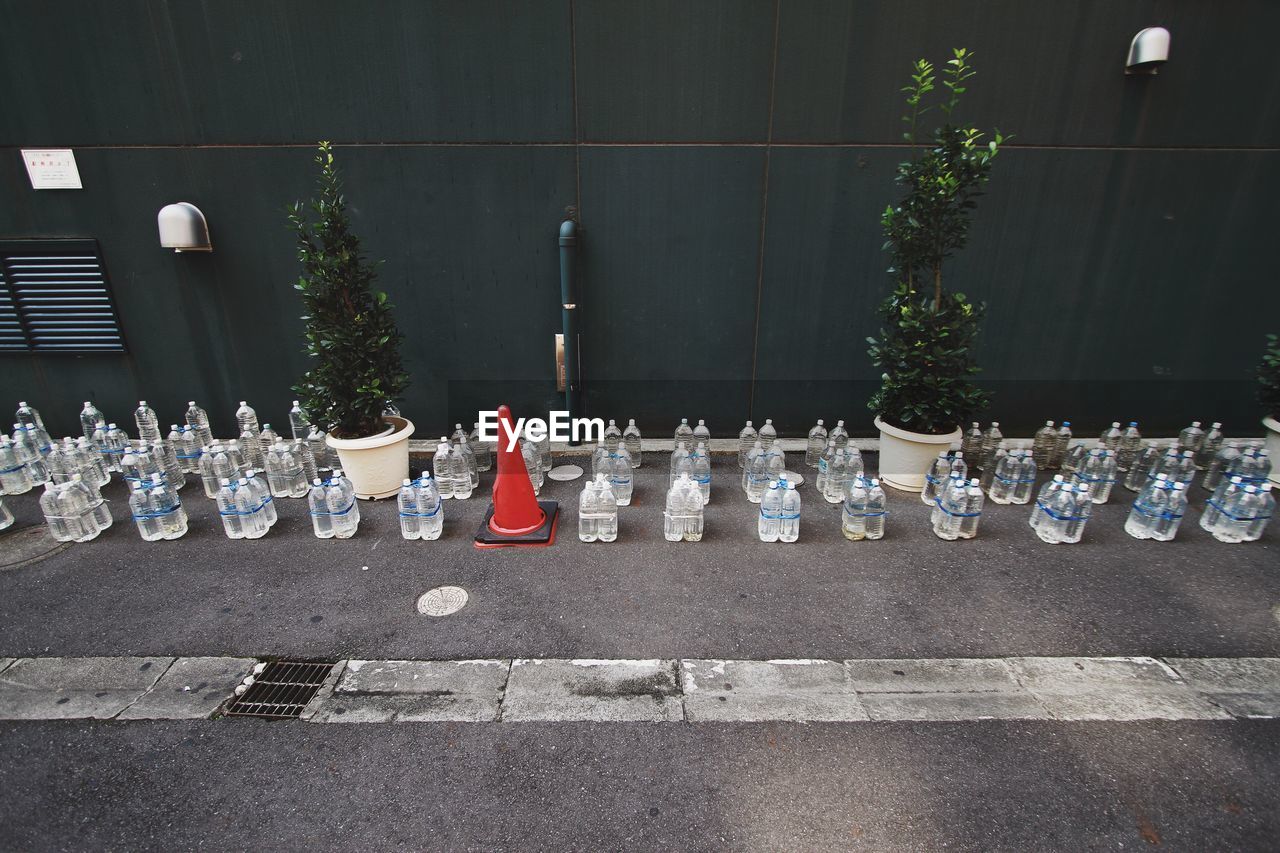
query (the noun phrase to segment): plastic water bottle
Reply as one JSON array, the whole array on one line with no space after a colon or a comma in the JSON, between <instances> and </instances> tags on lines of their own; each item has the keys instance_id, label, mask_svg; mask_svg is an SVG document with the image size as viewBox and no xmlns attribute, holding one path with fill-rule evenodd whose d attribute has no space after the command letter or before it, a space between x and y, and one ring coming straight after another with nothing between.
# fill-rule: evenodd
<instances>
[{"instance_id":1,"label":"plastic water bottle","mask_svg":"<svg viewBox=\"0 0 1280 853\"><path fill-rule=\"evenodd\" d=\"M1205 434L1201 426L1201 422L1195 421L1181 431L1177 441L1177 447L1179 451L1189 451L1194 454L1198 453L1201 448Z\"/></svg>"},{"instance_id":2,"label":"plastic water bottle","mask_svg":"<svg viewBox=\"0 0 1280 853\"><path fill-rule=\"evenodd\" d=\"M998 422L993 421L988 428L982 434L982 449L979 466L984 470L993 465L996 451L1001 445L1003 438Z\"/></svg>"},{"instance_id":3,"label":"plastic water bottle","mask_svg":"<svg viewBox=\"0 0 1280 853\"><path fill-rule=\"evenodd\" d=\"M27 427L20 423L14 423L14 430L12 439L18 461L26 467L32 483L38 485L50 480L50 476L44 460L44 456L37 444L37 437L33 431L35 427Z\"/></svg>"},{"instance_id":4,"label":"plastic water bottle","mask_svg":"<svg viewBox=\"0 0 1280 853\"><path fill-rule=\"evenodd\" d=\"M759 539L763 542L777 542L780 535L780 526L783 504L784 481L780 481L771 485L765 492L761 500L757 526Z\"/></svg>"},{"instance_id":5,"label":"plastic water bottle","mask_svg":"<svg viewBox=\"0 0 1280 853\"><path fill-rule=\"evenodd\" d=\"M759 438L765 450L767 451L771 450L777 438L777 433L772 423L771 419L767 419L759 431Z\"/></svg>"},{"instance_id":6,"label":"plastic water bottle","mask_svg":"<svg viewBox=\"0 0 1280 853\"><path fill-rule=\"evenodd\" d=\"M238 447L243 456L245 464L249 470L258 471L265 471L265 460L258 433L246 428L241 433L238 440Z\"/></svg>"},{"instance_id":7,"label":"plastic water bottle","mask_svg":"<svg viewBox=\"0 0 1280 853\"><path fill-rule=\"evenodd\" d=\"M236 411L235 415L239 429L239 433L242 434L247 431L256 437L260 431L258 418L254 409L248 405L246 401L240 401L239 407Z\"/></svg>"},{"instance_id":8,"label":"plastic water bottle","mask_svg":"<svg viewBox=\"0 0 1280 853\"><path fill-rule=\"evenodd\" d=\"M239 489L238 483L222 477L216 497L217 504L225 535L231 539L241 539L245 538L241 513L238 504L236 493Z\"/></svg>"},{"instance_id":9,"label":"plastic water bottle","mask_svg":"<svg viewBox=\"0 0 1280 853\"><path fill-rule=\"evenodd\" d=\"M431 477L428 471L423 471L415 486L418 495L417 499L420 515L420 527L422 540L432 541L439 539L442 533L444 520L443 505L435 482Z\"/></svg>"},{"instance_id":10,"label":"plastic water bottle","mask_svg":"<svg viewBox=\"0 0 1280 853\"><path fill-rule=\"evenodd\" d=\"M678 446L683 443L688 448L693 448L693 430L689 426L687 418L682 418L674 433L674 444Z\"/></svg>"},{"instance_id":11,"label":"plastic water bottle","mask_svg":"<svg viewBox=\"0 0 1280 853\"><path fill-rule=\"evenodd\" d=\"M1262 496L1257 486L1249 484L1227 495L1209 531L1217 540L1226 543L1239 543L1245 541L1254 526L1258 525L1259 536L1269 520L1266 501Z\"/></svg>"},{"instance_id":12,"label":"plastic water bottle","mask_svg":"<svg viewBox=\"0 0 1280 853\"><path fill-rule=\"evenodd\" d=\"M1081 468L1089 456L1089 451L1083 442L1077 442L1068 449L1061 461L1060 469L1067 473L1073 474Z\"/></svg>"},{"instance_id":13,"label":"plastic water bottle","mask_svg":"<svg viewBox=\"0 0 1280 853\"><path fill-rule=\"evenodd\" d=\"M681 473L692 474L692 449L683 442L677 441L670 457L669 470L669 483L668 488L678 480Z\"/></svg>"},{"instance_id":14,"label":"plastic water bottle","mask_svg":"<svg viewBox=\"0 0 1280 853\"><path fill-rule=\"evenodd\" d=\"M766 485L776 482L783 477L786 471L785 455L779 444L775 442L772 447L765 449L761 456L766 478Z\"/></svg>"},{"instance_id":15,"label":"plastic water bottle","mask_svg":"<svg viewBox=\"0 0 1280 853\"><path fill-rule=\"evenodd\" d=\"M185 419L188 426L195 432L201 448L206 447L213 443L213 438L208 415L204 409L197 405L195 400L189 401L189 407L185 414Z\"/></svg>"},{"instance_id":16,"label":"plastic water bottle","mask_svg":"<svg viewBox=\"0 0 1280 853\"><path fill-rule=\"evenodd\" d=\"M200 449L196 442L195 434L188 425L180 427L174 423L166 439L170 447L174 449L179 467L184 474L199 472L199 463Z\"/></svg>"},{"instance_id":17,"label":"plastic water bottle","mask_svg":"<svg viewBox=\"0 0 1280 853\"><path fill-rule=\"evenodd\" d=\"M94 495L82 481L75 479L67 483L55 484L51 481L45 482L45 491L40 500L40 505L51 534L56 541L86 542L96 538L104 527L110 526L110 512L94 512L103 508L102 498ZM101 524L105 516L106 525Z\"/></svg>"},{"instance_id":18,"label":"plastic water bottle","mask_svg":"<svg viewBox=\"0 0 1280 853\"><path fill-rule=\"evenodd\" d=\"M1241 454L1240 443L1232 442L1225 444L1219 448L1207 465L1201 484L1204 489L1214 491L1217 487L1224 473L1233 467Z\"/></svg>"},{"instance_id":19,"label":"plastic water bottle","mask_svg":"<svg viewBox=\"0 0 1280 853\"><path fill-rule=\"evenodd\" d=\"M145 400L140 400L138 407L134 414L140 440L148 443L152 443L160 439L161 435L157 415L148 405Z\"/></svg>"},{"instance_id":20,"label":"plastic water bottle","mask_svg":"<svg viewBox=\"0 0 1280 853\"><path fill-rule=\"evenodd\" d=\"M473 491L479 487L479 467L476 455L469 443L466 434L462 429L461 424L456 424L455 440L455 447L464 462L471 490Z\"/></svg>"},{"instance_id":21,"label":"plastic water bottle","mask_svg":"<svg viewBox=\"0 0 1280 853\"><path fill-rule=\"evenodd\" d=\"M1142 440L1137 421L1131 421L1122 433L1117 454L1117 468L1121 471L1129 471L1142 449Z\"/></svg>"},{"instance_id":22,"label":"plastic water bottle","mask_svg":"<svg viewBox=\"0 0 1280 853\"><path fill-rule=\"evenodd\" d=\"M869 510L869 492L862 478L858 478L851 482L843 500L841 518L841 530L844 537L851 541L860 541L867 538L867 514ZM942 458L946 459L943 453Z\"/></svg>"},{"instance_id":23,"label":"plastic water bottle","mask_svg":"<svg viewBox=\"0 0 1280 853\"><path fill-rule=\"evenodd\" d=\"M104 419L103 413L99 410L89 401L85 401L83 409L80 415L80 419L83 435L88 439L92 440L94 432L99 421Z\"/></svg>"},{"instance_id":24,"label":"plastic water bottle","mask_svg":"<svg viewBox=\"0 0 1280 853\"><path fill-rule=\"evenodd\" d=\"M265 423L259 435L259 445L264 455L264 467L265 465L265 454L281 440L279 434L273 429L269 423Z\"/></svg>"},{"instance_id":25,"label":"plastic water bottle","mask_svg":"<svg viewBox=\"0 0 1280 853\"><path fill-rule=\"evenodd\" d=\"M1050 467L1055 468L1059 468L1063 465L1072 436L1071 425L1071 421L1063 421L1057 432L1052 459L1050 463Z\"/></svg>"},{"instance_id":26,"label":"plastic water bottle","mask_svg":"<svg viewBox=\"0 0 1280 853\"><path fill-rule=\"evenodd\" d=\"M758 440L758 435L752 424L752 420L747 420L738 437L738 468L745 469L748 455Z\"/></svg>"},{"instance_id":27,"label":"plastic water bottle","mask_svg":"<svg viewBox=\"0 0 1280 853\"><path fill-rule=\"evenodd\" d=\"M630 505L633 493L633 484L632 465L629 453L624 444L620 442L614 453L610 454L610 474L606 479L617 506L625 506Z\"/></svg>"},{"instance_id":28,"label":"plastic water bottle","mask_svg":"<svg viewBox=\"0 0 1280 853\"><path fill-rule=\"evenodd\" d=\"M1020 479L1022 464L1021 456L1010 453L1001 458L995 465L991 484L988 493L989 498L996 504L1007 505L1012 503L1012 495Z\"/></svg>"},{"instance_id":29,"label":"plastic water bottle","mask_svg":"<svg viewBox=\"0 0 1280 853\"><path fill-rule=\"evenodd\" d=\"M1109 450L1097 449L1089 456L1080 470L1075 473L1076 482L1089 484L1092 503L1097 504L1106 503L1114 486L1116 478L1116 463L1114 455Z\"/></svg>"},{"instance_id":30,"label":"plastic water bottle","mask_svg":"<svg viewBox=\"0 0 1280 853\"><path fill-rule=\"evenodd\" d=\"M185 475L178 461L174 445L164 439L159 439L153 445L152 449L171 489L177 491L184 487L186 482Z\"/></svg>"},{"instance_id":31,"label":"plastic water bottle","mask_svg":"<svg viewBox=\"0 0 1280 853\"><path fill-rule=\"evenodd\" d=\"M549 432L543 434L541 438L536 442L536 446L540 468L543 475L553 467L553 458L551 453Z\"/></svg>"},{"instance_id":32,"label":"plastic water bottle","mask_svg":"<svg viewBox=\"0 0 1280 853\"><path fill-rule=\"evenodd\" d=\"M313 478L308 494L308 505L314 534L317 538L324 539L332 538L334 534L332 519L329 512L326 487L319 478Z\"/></svg>"},{"instance_id":33,"label":"plastic water bottle","mask_svg":"<svg viewBox=\"0 0 1280 853\"><path fill-rule=\"evenodd\" d=\"M1218 422L1212 422L1210 430L1204 435L1196 455L1196 467L1202 470L1207 468L1223 443L1224 436L1221 430L1222 424Z\"/></svg>"},{"instance_id":34,"label":"plastic water bottle","mask_svg":"<svg viewBox=\"0 0 1280 853\"><path fill-rule=\"evenodd\" d=\"M1181 483L1175 483L1163 490L1167 498L1162 501L1160 506L1161 514L1154 525L1152 538L1158 541L1169 541L1173 540L1182 521L1188 504L1185 485Z\"/></svg>"},{"instance_id":35,"label":"plastic water bottle","mask_svg":"<svg viewBox=\"0 0 1280 853\"><path fill-rule=\"evenodd\" d=\"M608 478L597 478L598 487L597 494L600 515L598 529L598 537L600 542L611 542L616 541L618 533L618 500L612 489Z\"/></svg>"},{"instance_id":36,"label":"plastic water bottle","mask_svg":"<svg viewBox=\"0 0 1280 853\"><path fill-rule=\"evenodd\" d=\"M978 422L972 422L970 428L965 431L962 436L960 452L968 459L973 461L975 465L980 466L982 454L983 433Z\"/></svg>"},{"instance_id":37,"label":"plastic water bottle","mask_svg":"<svg viewBox=\"0 0 1280 853\"><path fill-rule=\"evenodd\" d=\"M21 401L15 415L15 420L25 426L34 427L38 427L43 430L45 426L41 416L37 410L29 405L26 401Z\"/></svg>"},{"instance_id":38,"label":"plastic water bottle","mask_svg":"<svg viewBox=\"0 0 1280 853\"><path fill-rule=\"evenodd\" d=\"M695 450L690 456L690 470L691 478L696 484L702 496L703 504L709 503L711 491L711 484L712 472L709 452L706 440L699 440Z\"/></svg>"},{"instance_id":39,"label":"plastic water bottle","mask_svg":"<svg viewBox=\"0 0 1280 853\"><path fill-rule=\"evenodd\" d=\"M115 423L110 423L105 434L106 445L103 451L108 458L109 471L116 472L122 471L121 460L129 444L129 439L126 433Z\"/></svg>"},{"instance_id":40,"label":"plastic water bottle","mask_svg":"<svg viewBox=\"0 0 1280 853\"><path fill-rule=\"evenodd\" d=\"M834 463L837 447L834 437L829 435L825 447L818 460L814 484L815 491L820 495L825 494L827 479Z\"/></svg>"},{"instance_id":41,"label":"plastic water bottle","mask_svg":"<svg viewBox=\"0 0 1280 853\"><path fill-rule=\"evenodd\" d=\"M294 400L291 408L289 412L289 418L292 435L294 439L305 439L310 433L312 427L309 421L300 405L300 401Z\"/></svg>"},{"instance_id":42,"label":"plastic water bottle","mask_svg":"<svg viewBox=\"0 0 1280 853\"><path fill-rule=\"evenodd\" d=\"M806 448L805 463L808 467L817 468L826 446L828 439L828 432L823 425L823 419L818 419L815 426L809 431Z\"/></svg>"},{"instance_id":43,"label":"plastic water bottle","mask_svg":"<svg viewBox=\"0 0 1280 853\"><path fill-rule=\"evenodd\" d=\"M879 479L873 477L870 481L870 487L868 491L865 527L866 538L870 540L877 540L884 537L888 512L886 494L882 487Z\"/></svg>"},{"instance_id":44,"label":"plastic water bottle","mask_svg":"<svg viewBox=\"0 0 1280 853\"><path fill-rule=\"evenodd\" d=\"M967 500L968 484L960 477L952 477L935 501L935 507L931 514L931 522L934 534L944 540L953 541L959 538L960 522Z\"/></svg>"},{"instance_id":45,"label":"plastic water bottle","mask_svg":"<svg viewBox=\"0 0 1280 853\"><path fill-rule=\"evenodd\" d=\"M490 445L486 442L481 441L479 435L479 424L477 421L468 435L468 442L476 458L478 472L488 472L492 466L492 455Z\"/></svg>"},{"instance_id":46,"label":"plastic water bottle","mask_svg":"<svg viewBox=\"0 0 1280 853\"><path fill-rule=\"evenodd\" d=\"M1139 492L1145 487L1149 480L1149 476L1163 455L1163 451L1158 446L1155 441L1145 441L1137 454L1132 460L1123 480L1124 487L1130 491Z\"/></svg>"},{"instance_id":47,"label":"plastic water bottle","mask_svg":"<svg viewBox=\"0 0 1280 853\"><path fill-rule=\"evenodd\" d=\"M154 481L148 484L134 483L129 500L132 516L143 541L155 541L177 539L186 533L188 528L186 514L177 495L166 489L162 483Z\"/></svg>"},{"instance_id":48,"label":"plastic water bottle","mask_svg":"<svg viewBox=\"0 0 1280 853\"><path fill-rule=\"evenodd\" d=\"M593 480L596 474L604 473L608 477L610 473L609 466L609 459L610 453L604 442L603 437L598 439L596 447L593 449L591 459L591 476Z\"/></svg>"},{"instance_id":49,"label":"plastic water bottle","mask_svg":"<svg viewBox=\"0 0 1280 853\"><path fill-rule=\"evenodd\" d=\"M579 498L579 522L578 537L581 542L594 542L599 540L599 495L600 489L598 485L603 479L600 474L587 479Z\"/></svg>"},{"instance_id":50,"label":"plastic water bottle","mask_svg":"<svg viewBox=\"0 0 1280 853\"><path fill-rule=\"evenodd\" d=\"M764 454L763 446L757 437L748 453L744 461L744 465L741 480L741 485L744 492L750 499L751 491L750 485L752 474L752 469L755 462L758 457Z\"/></svg>"},{"instance_id":51,"label":"plastic water bottle","mask_svg":"<svg viewBox=\"0 0 1280 853\"><path fill-rule=\"evenodd\" d=\"M1059 474L1042 485L1034 504L1027 523L1034 531L1045 518L1043 511L1052 493L1061 487L1065 479L1063 475Z\"/></svg>"},{"instance_id":52,"label":"plastic water bottle","mask_svg":"<svg viewBox=\"0 0 1280 853\"><path fill-rule=\"evenodd\" d=\"M823 485L822 496L827 503L836 504L843 502L845 492L854 473L851 463L852 457L851 448L847 444L844 448L835 448L831 459L827 463L827 470Z\"/></svg>"},{"instance_id":53,"label":"plastic water bottle","mask_svg":"<svg viewBox=\"0 0 1280 853\"><path fill-rule=\"evenodd\" d=\"M1035 433L1033 438L1032 453L1037 467L1041 469L1047 469L1052 458L1056 435L1053 421L1049 420Z\"/></svg>"},{"instance_id":54,"label":"plastic water bottle","mask_svg":"<svg viewBox=\"0 0 1280 853\"><path fill-rule=\"evenodd\" d=\"M542 461L536 443L525 441L521 438L520 445L523 460L535 494L539 495L545 481L545 472L542 466Z\"/></svg>"},{"instance_id":55,"label":"plastic water bottle","mask_svg":"<svg viewBox=\"0 0 1280 853\"><path fill-rule=\"evenodd\" d=\"M1260 539L1268 523L1275 512L1276 501L1272 491L1272 485L1269 481L1259 486L1260 504L1255 509L1253 518L1246 530L1243 541L1256 541Z\"/></svg>"},{"instance_id":56,"label":"plastic water bottle","mask_svg":"<svg viewBox=\"0 0 1280 853\"><path fill-rule=\"evenodd\" d=\"M801 507L801 498L794 483L784 479L782 482L785 487L782 503L779 527L779 541L786 543L792 543L798 541L800 529Z\"/></svg>"},{"instance_id":57,"label":"plastic water bottle","mask_svg":"<svg viewBox=\"0 0 1280 853\"><path fill-rule=\"evenodd\" d=\"M1138 539L1151 539L1154 534L1154 527L1169 504L1169 497L1166 492L1170 485L1165 474L1159 474L1156 479L1152 480L1139 492L1126 519L1124 529L1127 534Z\"/></svg>"},{"instance_id":58,"label":"plastic water bottle","mask_svg":"<svg viewBox=\"0 0 1280 853\"><path fill-rule=\"evenodd\" d=\"M335 466L334 455L327 444L327 434L314 425L306 440L312 452L317 468L323 470L331 470Z\"/></svg>"},{"instance_id":59,"label":"plastic water bottle","mask_svg":"<svg viewBox=\"0 0 1280 853\"><path fill-rule=\"evenodd\" d=\"M0 435L0 489L4 494L15 495L22 494L31 490L34 484L24 459L19 458L17 446L11 441L9 437Z\"/></svg>"},{"instance_id":60,"label":"plastic water bottle","mask_svg":"<svg viewBox=\"0 0 1280 853\"><path fill-rule=\"evenodd\" d=\"M255 539L263 537L269 530L270 526L267 520L264 500L258 492L256 488L249 483L248 478L241 478L238 482L235 494L235 506L240 516L241 527L244 539Z\"/></svg>"},{"instance_id":61,"label":"plastic water bottle","mask_svg":"<svg viewBox=\"0 0 1280 853\"><path fill-rule=\"evenodd\" d=\"M417 540L421 538L421 513L418 503L418 492L410 479L405 478L402 483L402 487L398 496L397 501L402 538L406 540Z\"/></svg>"},{"instance_id":62,"label":"plastic water bottle","mask_svg":"<svg viewBox=\"0 0 1280 853\"><path fill-rule=\"evenodd\" d=\"M995 479L995 471L1003 461L1009 454L1008 450L1002 445L996 447L992 455L986 458L982 469L982 473L979 479L979 487L985 492L990 490Z\"/></svg>"},{"instance_id":63,"label":"plastic water bottle","mask_svg":"<svg viewBox=\"0 0 1280 853\"><path fill-rule=\"evenodd\" d=\"M433 457L432 466L441 499L452 499L454 495L454 476L452 463L450 459L450 448L446 439L441 437L436 451Z\"/></svg>"},{"instance_id":64,"label":"plastic water bottle","mask_svg":"<svg viewBox=\"0 0 1280 853\"><path fill-rule=\"evenodd\" d=\"M977 536L978 530L983 508L984 496L982 490L971 482L971 486L966 490L966 501L964 507L964 513L960 519L958 533L960 539L971 539Z\"/></svg>"},{"instance_id":65,"label":"plastic water bottle","mask_svg":"<svg viewBox=\"0 0 1280 853\"><path fill-rule=\"evenodd\" d=\"M606 447L610 453L614 453L621 442L622 434L614 419L609 419L608 423L603 433L602 438Z\"/></svg>"},{"instance_id":66,"label":"plastic water bottle","mask_svg":"<svg viewBox=\"0 0 1280 853\"><path fill-rule=\"evenodd\" d=\"M641 467L642 461L642 437L634 419L630 419L627 427L623 432L622 440L631 461L631 465L633 469Z\"/></svg>"},{"instance_id":67,"label":"plastic water bottle","mask_svg":"<svg viewBox=\"0 0 1280 853\"><path fill-rule=\"evenodd\" d=\"M301 498L306 496L309 490L305 471L301 461L283 440L278 439L268 460L268 478L270 483L271 473L270 468L274 465L278 488L272 487L272 496L277 497Z\"/></svg>"},{"instance_id":68,"label":"plastic water bottle","mask_svg":"<svg viewBox=\"0 0 1280 853\"><path fill-rule=\"evenodd\" d=\"M344 477L340 469L334 471L327 487L327 500L334 531L334 537L340 539L352 538L357 531L360 520L360 514L354 488L350 480Z\"/></svg>"},{"instance_id":69,"label":"plastic water bottle","mask_svg":"<svg viewBox=\"0 0 1280 853\"><path fill-rule=\"evenodd\" d=\"M706 425L705 420L699 419L698 424L693 430L693 438L695 444L704 443L709 447L711 440L709 429Z\"/></svg>"},{"instance_id":70,"label":"plastic water bottle","mask_svg":"<svg viewBox=\"0 0 1280 853\"><path fill-rule=\"evenodd\" d=\"M1101 432L1099 440L1099 447L1114 453L1119 450L1122 436L1122 432L1120 428L1120 422L1112 422L1112 424Z\"/></svg>"},{"instance_id":71,"label":"plastic water bottle","mask_svg":"<svg viewBox=\"0 0 1280 853\"><path fill-rule=\"evenodd\" d=\"M849 435L846 429L844 420L838 420L836 426L830 431L829 438L834 438L837 447L843 447L847 445L849 440Z\"/></svg>"},{"instance_id":72,"label":"plastic water bottle","mask_svg":"<svg viewBox=\"0 0 1280 853\"><path fill-rule=\"evenodd\" d=\"M268 485L264 478L259 478L256 472L248 471L241 480L246 484L256 502L257 508L261 518L268 529L274 526L278 519L278 512Z\"/></svg>"},{"instance_id":73,"label":"plastic water bottle","mask_svg":"<svg viewBox=\"0 0 1280 853\"><path fill-rule=\"evenodd\" d=\"M700 490L687 473L682 473L669 490L664 515L664 537L669 541L685 541L694 542L701 541L704 527L703 503Z\"/></svg>"},{"instance_id":74,"label":"plastic water bottle","mask_svg":"<svg viewBox=\"0 0 1280 853\"><path fill-rule=\"evenodd\" d=\"M1009 499L1010 503L1017 505L1024 505L1030 502L1033 492L1038 473L1038 467L1033 456L1024 450L1019 453L1019 466L1017 470L1017 479Z\"/></svg>"}]
</instances>

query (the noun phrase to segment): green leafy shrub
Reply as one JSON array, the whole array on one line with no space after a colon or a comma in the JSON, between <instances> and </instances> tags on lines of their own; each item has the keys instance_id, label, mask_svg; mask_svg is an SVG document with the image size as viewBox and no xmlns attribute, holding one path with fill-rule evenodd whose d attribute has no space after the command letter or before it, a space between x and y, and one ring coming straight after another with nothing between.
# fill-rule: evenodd
<instances>
[{"instance_id":1,"label":"green leafy shrub","mask_svg":"<svg viewBox=\"0 0 1280 853\"><path fill-rule=\"evenodd\" d=\"M1267 335L1268 343L1258 370L1259 389L1257 398L1264 408L1264 412L1273 419L1280 420L1280 337L1274 334Z\"/></svg>"},{"instance_id":2,"label":"green leafy shrub","mask_svg":"<svg viewBox=\"0 0 1280 853\"><path fill-rule=\"evenodd\" d=\"M932 64L922 58L915 63L911 83L902 89L907 94L904 139L913 146L913 159L899 164L895 181L906 190L900 203L887 207L881 218L895 288L878 310L884 324L878 338L868 338L870 359L883 370L882 385L869 402L869 408L889 424L925 434L944 434L967 421L987 404L987 395L970 380L979 370L972 353L984 307L942 287L943 262L966 244L972 212L989 179L991 165L1005 139L997 130L985 145L980 130L950 121L969 80L975 73L969 64L972 53L957 48L940 76L947 95L934 105L926 102L939 77ZM917 142L918 119L936 106L946 117L946 123L934 130L926 147Z\"/></svg>"},{"instance_id":3,"label":"green leafy shrub","mask_svg":"<svg viewBox=\"0 0 1280 853\"><path fill-rule=\"evenodd\" d=\"M313 425L340 438L366 437L386 430L382 415L409 385L399 351L401 336L397 330L386 294L372 289L377 266L364 260L358 237L352 233L330 142L321 142L315 161L320 168L317 197L308 206L318 219L313 223L306 218L302 202L293 203L288 219L297 233L297 253L304 272L294 287L301 293L306 313L302 317L306 325L304 350L313 363L294 390Z\"/></svg>"}]
</instances>

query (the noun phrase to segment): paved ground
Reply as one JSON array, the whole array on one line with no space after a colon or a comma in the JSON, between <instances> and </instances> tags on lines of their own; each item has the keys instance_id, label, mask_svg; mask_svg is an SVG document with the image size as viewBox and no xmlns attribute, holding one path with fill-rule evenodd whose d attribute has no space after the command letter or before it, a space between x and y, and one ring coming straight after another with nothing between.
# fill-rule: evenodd
<instances>
[{"instance_id":1,"label":"paved ground","mask_svg":"<svg viewBox=\"0 0 1280 853\"><path fill-rule=\"evenodd\" d=\"M1028 530L1026 507L990 507L977 540L948 543L933 537L919 498L892 493L888 537L878 542L847 543L838 530L838 508L821 502L807 484L801 538L795 545L760 543L753 533L756 508L741 496L732 459L718 457L702 543L665 543L660 532L666 463L652 453L638 475L634 505L622 509L620 538L610 545L576 541L576 498L582 483L550 484L543 494L562 500L559 544L549 549L477 551L470 540L486 509L490 473L475 499L447 502L445 536L437 542L405 542L399 537L394 502L362 503L362 529L352 541L317 540L310 535L304 501L279 500L281 522L261 541L227 541L209 501L192 485L183 491L192 520L189 535L175 542L142 543L131 526L120 486L109 488L117 524L92 543L75 545L43 561L0 572L0 656L136 654L439 659L539 657L572 658L913 658L1042 655L1280 656L1280 532L1274 524L1260 543L1218 544L1195 524L1205 493L1193 489L1193 509L1175 543L1138 542L1122 532L1130 492L1118 491L1114 505L1099 507L1080 545L1045 545ZM458 583L472 594L466 610L445 620L422 617L413 606L421 592L442 583ZM5 498L23 525L38 522L37 495Z\"/></svg>"},{"instance_id":2,"label":"paved ground","mask_svg":"<svg viewBox=\"0 0 1280 853\"><path fill-rule=\"evenodd\" d=\"M0 762L0 824L6 849L651 849L1081 850L1086 849L1273 850L1280 809L1280 724L1265 722L1074 723L1033 721L966 723L755 724L533 723L518 725L427 723L351 726L225 720L208 722L0 723L4 760Z\"/></svg>"}]
</instances>

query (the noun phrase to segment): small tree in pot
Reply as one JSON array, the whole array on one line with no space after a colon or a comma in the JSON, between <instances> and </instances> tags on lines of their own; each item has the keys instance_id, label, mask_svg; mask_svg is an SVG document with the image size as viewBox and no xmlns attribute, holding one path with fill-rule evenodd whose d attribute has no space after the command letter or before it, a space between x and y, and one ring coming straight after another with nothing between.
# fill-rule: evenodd
<instances>
[{"instance_id":1,"label":"small tree in pot","mask_svg":"<svg viewBox=\"0 0 1280 853\"><path fill-rule=\"evenodd\" d=\"M330 142L321 142L315 160L320 169L318 196L308 204L317 221L310 222L300 201L291 206L289 220L297 234L297 254L304 271L294 287L301 293L305 309L305 352L313 363L294 389L312 424L327 432L358 492L363 498L397 492L407 466L408 439L414 427L404 419L384 416L408 385L399 350L400 339L386 294L373 289L376 267L364 258L358 237L352 231ZM359 455L391 448L398 455L403 444L404 466L381 477L370 479ZM394 484L388 485L390 474L394 473Z\"/></svg>"},{"instance_id":2,"label":"small tree in pot","mask_svg":"<svg viewBox=\"0 0 1280 853\"><path fill-rule=\"evenodd\" d=\"M987 143L977 128L951 122L967 82L974 74L967 49L956 49L941 74L943 97L935 104L926 103L939 78L932 64L922 58L915 63L911 84L902 89L907 94L904 139L918 147L917 130L920 117L936 107L947 117L923 148L913 147L913 158L898 165L896 180L906 191L900 203L888 206L881 216L895 289L878 310L885 325L878 338L868 338L872 362L883 370L881 387L868 402L882 433L881 476L898 488L920 489L929 458L957 436L957 428L986 404L986 395L970 378L979 371L971 350L979 330L983 306L943 287L943 262L967 243L971 213L989 178L990 168L1005 138L997 131ZM924 445L911 452L897 441Z\"/></svg>"}]
</instances>

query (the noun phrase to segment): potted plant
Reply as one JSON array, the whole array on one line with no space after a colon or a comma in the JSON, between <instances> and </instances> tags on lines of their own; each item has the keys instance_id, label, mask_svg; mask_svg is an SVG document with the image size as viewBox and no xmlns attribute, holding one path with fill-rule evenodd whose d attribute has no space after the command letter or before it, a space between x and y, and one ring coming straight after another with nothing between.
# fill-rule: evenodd
<instances>
[{"instance_id":1,"label":"potted plant","mask_svg":"<svg viewBox=\"0 0 1280 853\"><path fill-rule=\"evenodd\" d=\"M305 351L313 364L294 389L312 424L329 434L326 442L337 451L342 467L360 498L382 498L397 494L408 467L409 439L415 428L408 419L386 413L408 385L399 350L400 339L386 294L373 289L376 267L364 259L358 237L352 233L330 142L321 142L315 161L320 168L319 195L309 205L317 220L310 222L300 201L292 206L288 217L297 235L297 253L304 270L296 285L305 305Z\"/></svg>"},{"instance_id":2,"label":"potted plant","mask_svg":"<svg viewBox=\"0 0 1280 853\"><path fill-rule=\"evenodd\" d=\"M972 126L953 123L954 112L973 72L970 51L957 48L941 73L942 96L937 103L926 103L939 77L929 61L917 60L907 93L904 139L912 146L913 158L898 165L896 180L906 191L900 203L887 207L881 218L885 236L884 249L890 253L894 290L878 309L884 325L878 338L868 338L872 362L883 370L882 385L868 403L880 432L880 478L897 489L920 491L931 458L961 437L960 426L986 405L987 396L970 378L979 371L972 354L984 306L943 287L943 261L966 244L971 213L989 178L991 165L1005 139L997 130L985 144L982 133ZM944 124L934 130L926 146L917 141L918 120L935 106L946 116Z\"/></svg>"},{"instance_id":3,"label":"potted plant","mask_svg":"<svg viewBox=\"0 0 1280 853\"><path fill-rule=\"evenodd\" d=\"M1258 370L1259 389L1258 398L1264 409L1263 425L1266 429L1266 449L1273 463L1270 479L1275 483L1280 484L1280 426L1280 337L1274 334L1267 335L1268 343Z\"/></svg>"}]
</instances>

